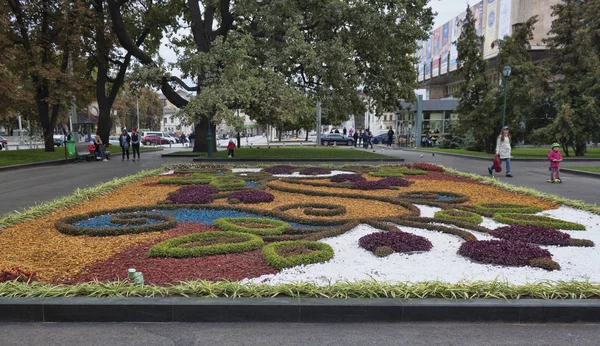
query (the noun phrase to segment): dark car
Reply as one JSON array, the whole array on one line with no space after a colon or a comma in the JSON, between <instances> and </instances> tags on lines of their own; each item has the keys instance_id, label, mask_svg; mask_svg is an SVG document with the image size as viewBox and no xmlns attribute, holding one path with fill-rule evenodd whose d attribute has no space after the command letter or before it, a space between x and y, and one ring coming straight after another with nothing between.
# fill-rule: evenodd
<instances>
[{"instance_id":1,"label":"dark car","mask_svg":"<svg viewBox=\"0 0 600 346\"><path fill-rule=\"evenodd\" d=\"M171 143L170 139L156 135L147 135L142 138L142 142L146 145L156 144L157 145L168 144L172 144Z\"/></svg>"},{"instance_id":2,"label":"dark car","mask_svg":"<svg viewBox=\"0 0 600 346\"><path fill-rule=\"evenodd\" d=\"M336 143L336 145L343 145L352 146L355 140L351 137L345 136L341 134L331 133L333 134L329 134L323 135L321 137L321 145L328 146L328 145Z\"/></svg>"},{"instance_id":3,"label":"dark car","mask_svg":"<svg viewBox=\"0 0 600 346\"><path fill-rule=\"evenodd\" d=\"M373 144L377 144L381 142L383 144L387 144L388 140L388 136L387 132L379 134L378 135L373 137L372 142ZM392 143L394 142L396 138L395 134L394 134L392 139Z\"/></svg>"},{"instance_id":4,"label":"dark car","mask_svg":"<svg viewBox=\"0 0 600 346\"><path fill-rule=\"evenodd\" d=\"M53 135L53 142L54 146L60 147L61 146L64 144L64 136L62 135Z\"/></svg>"},{"instance_id":5,"label":"dark car","mask_svg":"<svg viewBox=\"0 0 600 346\"><path fill-rule=\"evenodd\" d=\"M0 136L0 150L5 149L7 148L8 144L7 139L3 138L5 137Z\"/></svg>"}]
</instances>

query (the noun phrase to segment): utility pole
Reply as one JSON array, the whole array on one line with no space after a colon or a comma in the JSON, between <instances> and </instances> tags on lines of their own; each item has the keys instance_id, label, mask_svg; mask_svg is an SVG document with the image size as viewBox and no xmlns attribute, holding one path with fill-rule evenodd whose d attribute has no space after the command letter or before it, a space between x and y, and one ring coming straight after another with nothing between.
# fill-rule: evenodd
<instances>
[{"instance_id":1,"label":"utility pole","mask_svg":"<svg viewBox=\"0 0 600 346\"><path fill-rule=\"evenodd\" d=\"M136 98L136 105L137 121L137 128L139 131L140 127L139 112L139 95L137 95Z\"/></svg>"},{"instance_id":2,"label":"utility pole","mask_svg":"<svg viewBox=\"0 0 600 346\"><path fill-rule=\"evenodd\" d=\"M317 134L316 144L319 145L321 144L321 122L322 118L321 109L321 103L318 99L317 101L317 126L316 130Z\"/></svg>"}]
</instances>

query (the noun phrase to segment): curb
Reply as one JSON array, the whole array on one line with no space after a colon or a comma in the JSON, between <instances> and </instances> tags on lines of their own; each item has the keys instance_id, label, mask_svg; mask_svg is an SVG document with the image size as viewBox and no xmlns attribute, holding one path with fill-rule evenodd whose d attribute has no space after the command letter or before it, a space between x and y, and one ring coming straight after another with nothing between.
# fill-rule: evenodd
<instances>
[{"instance_id":1,"label":"curb","mask_svg":"<svg viewBox=\"0 0 600 346\"><path fill-rule=\"evenodd\" d=\"M216 162L239 163L258 163L281 162L291 163L298 162L311 162L320 163L343 162L352 162L375 163L401 163L405 161L404 159L391 158L389 159L385 158L379 159L342 159L338 158L326 159L292 159L294 158L286 159L231 159L227 158L219 159L212 159L194 158L193 161L196 162Z\"/></svg>"},{"instance_id":2,"label":"curb","mask_svg":"<svg viewBox=\"0 0 600 346\"><path fill-rule=\"evenodd\" d=\"M461 300L427 299L418 300L372 299L358 299L280 298L259 299L247 298L234 299L169 297L164 298L0 298L0 322L494 322L531 323L600 322L600 300L545 300L531 299L509 300Z\"/></svg>"},{"instance_id":3,"label":"curb","mask_svg":"<svg viewBox=\"0 0 600 346\"><path fill-rule=\"evenodd\" d=\"M447 153L434 151L422 150L404 149L400 149L404 151L426 153L430 154L432 153L441 155L452 156L484 161L492 161L494 157L484 157L452 153ZM511 158L511 161L532 162L546 162L549 160L545 158ZM590 158L569 158L562 163L571 162L600 162L600 159Z\"/></svg>"},{"instance_id":4,"label":"curb","mask_svg":"<svg viewBox=\"0 0 600 346\"><path fill-rule=\"evenodd\" d=\"M33 163L0 167L0 172L7 171L22 169L29 168L44 166L49 166L60 165L70 163L75 161L75 159L71 158L66 160L64 159L60 160L46 161L37 162Z\"/></svg>"},{"instance_id":5,"label":"curb","mask_svg":"<svg viewBox=\"0 0 600 346\"><path fill-rule=\"evenodd\" d=\"M567 173L575 175L591 177L592 178L600 179L600 173L589 172L571 169L565 168L561 168L560 171L562 173Z\"/></svg>"}]
</instances>

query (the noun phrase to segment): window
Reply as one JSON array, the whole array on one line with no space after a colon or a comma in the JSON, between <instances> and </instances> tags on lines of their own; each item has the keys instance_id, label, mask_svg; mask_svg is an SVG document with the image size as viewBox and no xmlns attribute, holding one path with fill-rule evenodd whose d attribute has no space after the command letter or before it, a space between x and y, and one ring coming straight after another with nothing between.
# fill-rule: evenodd
<instances>
[{"instance_id":1,"label":"window","mask_svg":"<svg viewBox=\"0 0 600 346\"><path fill-rule=\"evenodd\" d=\"M164 125L168 124L167 123L167 119L165 116L164 121Z\"/></svg>"}]
</instances>

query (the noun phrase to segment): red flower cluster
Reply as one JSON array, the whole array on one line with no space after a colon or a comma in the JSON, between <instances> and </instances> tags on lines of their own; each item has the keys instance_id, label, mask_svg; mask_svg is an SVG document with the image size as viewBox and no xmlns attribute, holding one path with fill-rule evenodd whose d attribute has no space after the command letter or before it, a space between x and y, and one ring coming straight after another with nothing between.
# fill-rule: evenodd
<instances>
[{"instance_id":1,"label":"red flower cluster","mask_svg":"<svg viewBox=\"0 0 600 346\"><path fill-rule=\"evenodd\" d=\"M502 227L490 231L489 233L493 236L502 239L544 245L558 245L565 246L569 244L570 235L556 230L554 228L530 225L514 225L510 226Z\"/></svg>"},{"instance_id":2,"label":"red flower cluster","mask_svg":"<svg viewBox=\"0 0 600 346\"><path fill-rule=\"evenodd\" d=\"M30 272L24 271L17 267L10 270L0 270L0 282L15 281L22 282L35 281L36 277L35 272Z\"/></svg>"},{"instance_id":3,"label":"red flower cluster","mask_svg":"<svg viewBox=\"0 0 600 346\"><path fill-rule=\"evenodd\" d=\"M219 190L216 188L209 185L195 185L191 186L186 186L181 188L174 193L171 194L166 198L176 204L205 204L210 203L214 200L212 194L217 193Z\"/></svg>"},{"instance_id":4,"label":"red flower cluster","mask_svg":"<svg viewBox=\"0 0 600 346\"><path fill-rule=\"evenodd\" d=\"M428 163L413 163L411 168L414 169L423 170L431 172L439 172L441 173L445 171L443 167L436 165Z\"/></svg>"},{"instance_id":5,"label":"red flower cluster","mask_svg":"<svg viewBox=\"0 0 600 346\"><path fill-rule=\"evenodd\" d=\"M467 257L479 262L484 263L513 266L523 266L528 265L530 260L536 258L551 258L551 253L547 250L523 242L502 240L489 240L485 241L468 241L462 244L458 251L460 255Z\"/></svg>"},{"instance_id":6,"label":"red flower cluster","mask_svg":"<svg viewBox=\"0 0 600 346\"><path fill-rule=\"evenodd\" d=\"M320 167L309 167L301 169L300 172L301 175L321 175L330 174L331 170L326 168Z\"/></svg>"},{"instance_id":7,"label":"red flower cluster","mask_svg":"<svg viewBox=\"0 0 600 346\"><path fill-rule=\"evenodd\" d=\"M427 251L431 249L432 245L426 238L408 233L402 232L381 232L379 233L374 233L364 236L359 239L359 243L360 247L373 252L379 247L388 246L398 252Z\"/></svg>"},{"instance_id":8,"label":"red flower cluster","mask_svg":"<svg viewBox=\"0 0 600 346\"><path fill-rule=\"evenodd\" d=\"M273 194L264 191L258 190L244 190L242 191L237 191L230 194L227 198L230 200L236 199L242 203L253 203L272 202L275 198Z\"/></svg>"},{"instance_id":9,"label":"red flower cluster","mask_svg":"<svg viewBox=\"0 0 600 346\"><path fill-rule=\"evenodd\" d=\"M266 168L262 171L267 172L275 175L282 174L291 174L296 170L296 166L284 165L277 165L279 166L268 167L270 168Z\"/></svg>"}]
</instances>

